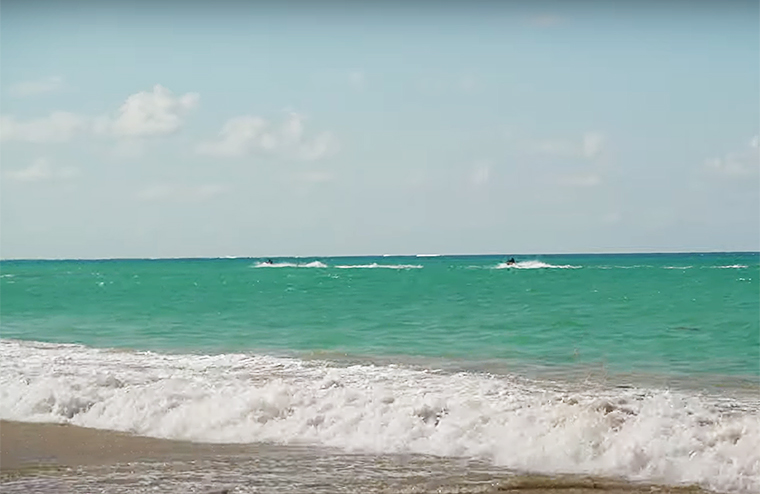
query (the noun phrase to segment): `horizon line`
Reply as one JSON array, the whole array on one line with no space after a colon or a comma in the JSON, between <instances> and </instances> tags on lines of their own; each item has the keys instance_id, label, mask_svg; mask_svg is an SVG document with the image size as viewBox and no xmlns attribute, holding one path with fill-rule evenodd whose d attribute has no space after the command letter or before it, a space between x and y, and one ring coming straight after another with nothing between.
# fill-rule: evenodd
<instances>
[{"instance_id":1,"label":"horizon line","mask_svg":"<svg viewBox=\"0 0 760 494\"><path fill-rule=\"evenodd\" d=\"M603 252L570 252L548 253L449 253L385 254L328 255L285 255L233 256L229 255L223 256L190 256L168 257L94 257L72 258L65 257L59 258L4 258L0 257L0 262L27 261L95 261L158 260L185 260L260 259L308 259L331 258L367 258L396 257L419 258L453 257L534 256L560 256L597 255L603 256L614 255L664 255L687 254L760 254L760 250L740 250L734 251L706 250L704 251L625 251Z\"/></svg>"}]
</instances>

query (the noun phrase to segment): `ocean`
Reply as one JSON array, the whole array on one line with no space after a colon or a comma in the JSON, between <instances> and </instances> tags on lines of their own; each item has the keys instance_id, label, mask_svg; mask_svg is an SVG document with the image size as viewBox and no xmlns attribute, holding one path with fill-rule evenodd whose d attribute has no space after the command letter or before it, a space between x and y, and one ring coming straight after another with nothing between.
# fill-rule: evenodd
<instances>
[{"instance_id":1,"label":"ocean","mask_svg":"<svg viewBox=\"0 0 760 494\"><path fill-rule=\"evenodd\" d=\"M694 484L719 492L760 492L760 253L711 253L705 254L523 255L511 266L504 256L387 256L346 258L198 259L0 261L0 418L14 421L64 423L153 437L209 443L252 443L268 447L295 447L330 456L343 466L349 453L363 459L370 473L399 474L398 454L412 462L426 460L430 471L459 469L465 478L476 464L496 471L554 475L581 474L673 485ZM307 475L294 466L286 476Z\"/></svg>"}]
</instances>

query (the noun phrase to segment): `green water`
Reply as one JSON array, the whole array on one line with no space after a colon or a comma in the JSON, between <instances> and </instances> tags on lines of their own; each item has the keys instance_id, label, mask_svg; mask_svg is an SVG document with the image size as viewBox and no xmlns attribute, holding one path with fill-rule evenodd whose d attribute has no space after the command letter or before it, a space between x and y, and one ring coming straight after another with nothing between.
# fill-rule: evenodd
<instances>
[{"instance_id":1,"label":"green water","mask_svg":"<svg viewBox=\"0 0 760 494\"><path fill-rule=\"evenodd\" d=\"M757 253L731 254L520 256L517 267L498 269L506 258L492 256L275 259L276 267L260 266L261 259L58 261L5 261L0 264L0 331L3 338L170 352L220 353L245 351L278 354L346 355L361 358L433 358L470 362L500 362L506 365L570 369L599 364L613 371L675 375L709 374L748 377L756 381L760 374L760 257ZM320 261L324 267L302 267L314 261Z\"/></svg>"}]
</instances>

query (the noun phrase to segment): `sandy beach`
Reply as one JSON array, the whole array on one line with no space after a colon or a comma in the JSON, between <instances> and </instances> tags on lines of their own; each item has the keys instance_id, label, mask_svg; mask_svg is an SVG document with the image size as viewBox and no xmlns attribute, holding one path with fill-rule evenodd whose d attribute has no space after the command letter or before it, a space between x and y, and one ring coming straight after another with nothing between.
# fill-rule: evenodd
<instances>
[{"instance_id":1,"label":"sandy beach","mask_svg":"<svg viewBox=\"0 0 760 494\"><path fill-rule=\"evenodd\" d=\"M204 444L133 436L128 434L66 425L0 421L0 481L5 492L146 492L160 488L162 492L279 492L288 486L290 492L479 492L516 492L586 494L594 492L617 493L705 493L697 487L670 487L585 477L552 477L514 474L489 469L483 465L462 460L413 456L399 457L352 455L306 448L263 445ZM313 473L311 481L290 482L296 475L310 469Z\"/></svg>"},{"instance_id":2,"label":"sandy beach","mask_svg":"<svg viewBox=\"0 0 760 494\"><path fill-rule=\"evenodd\" d=\"M126 462L188 460L200 458L205 456L240 454L253 449L237 445L218 445L166 440L136 436L118 432L79 427L65 424L31 423L8 421L0 421L0 471L5 473L16 470L45 466L72 467L115 464Z\"/></svg>"}]
</instances>

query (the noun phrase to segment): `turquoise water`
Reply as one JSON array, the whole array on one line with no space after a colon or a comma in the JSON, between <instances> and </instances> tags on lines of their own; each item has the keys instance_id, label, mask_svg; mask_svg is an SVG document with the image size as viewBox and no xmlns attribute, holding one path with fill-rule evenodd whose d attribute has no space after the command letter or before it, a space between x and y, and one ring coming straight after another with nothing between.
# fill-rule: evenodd
<instances>
[{"instance_id":1,"label":"turquoise water","mask_svg":"<svg viewBox=\"0 0 760 494\"><path fill-rule=\"evenodd\" d=\"M147 436L203 442L257 444L256 462L267 444L304 447L308 458L327 458L328 470L346 468L342 453L363 453L381 478L394 478L393 455L413 455L431 472L448 464L443 458L465 458L511 472L591 474L670 484L696 484L719 492L760 493L760 253L731 253L725 254L522 256L509 266L501 256L475 256L273 259L270 265L263 259L56 261L5 261L0 264L0 419L74 424ZM296 460L281 468L278 479L308 483L310 479ZM470 468L464 463L451 475L469 479ZM235 462L235 475L248 475L245 459Z\"/></svg>"},{"instance_id":2,"label":"turquoise water","mask_svg":"<svg viewBox=\"0 0 760 494\"><path fill-rule=\"evenodd\" d=\"M706 374L744 377L757 381L760 373L760 258L757 253L700 254L523 256L513 268L505 265L501 256L274 259L274 266L263 264L261 259L208 259L69 261L2 261L0 327L3 338L168 352L213 353L244 351L282 355L311 355L393 359L435 358L458 362L499 364L514 371L530 368L569 370L600 365L611 372L676 375Z\"/></svg>"}]
</instances>

